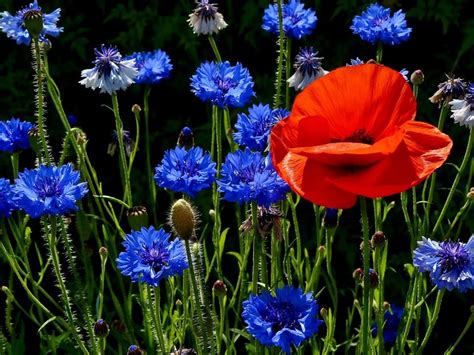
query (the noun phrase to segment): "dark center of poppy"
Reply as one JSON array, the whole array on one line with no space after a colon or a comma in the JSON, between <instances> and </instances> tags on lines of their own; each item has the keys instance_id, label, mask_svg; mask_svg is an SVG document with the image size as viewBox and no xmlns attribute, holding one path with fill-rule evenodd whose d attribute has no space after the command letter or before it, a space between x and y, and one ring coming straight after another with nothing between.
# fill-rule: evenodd
<instances>
[{"instance_id":1,"label":"dark center of poppy","mask_svg":"<svg viewBox=\"0 0 474 355\"><path fill-rule=\"evenodd\" d=\"M449 272L454 269L461 270L466 267L469 263L470 259L469 254L465 247L460 243L459 243L449 241L440 243L441 249L437 254L440 259L439 263L444 273L445 272Z\"/></svg>"},{"instance_id":2,"label":"dark center of poppy","mask_svg":"<svg viewBox=\"0 0 474 355\"><path fill-rule=\"evenodd\" d=\"M272 329L274 333L286 328L291 329L301 329L298 321L301 316L301 314L295 310L295 306L287 302L278 301L276 302L274 301L269 304L267 310L267 314L263 317L265 321L271 323Z\"/></svg>"},{"instance_id":3,"label":"dark center of poppy","mask_svg":"<svg viewBox=\"0 0 474 355\"><path fill-rule=\"evenodd\" d=\"M158 247L154 242L152 246L142 245L141 249L138 253L139 258L140 258L142 263L151 267L156 271L160 271L163 267L168 265L168 262L170 257L169 253L166 249Z\"/></svg>"},{"instance_id":4,"label":"dark center of poppy","mask_svg":"<svg viewBox=\"0 0 474 355\"><path fill-rule=\"evenodd\" d=\"M331 143L343 142L362 143L371 145L375 142L374 141L373 137L363 129L359 129L355 131L351 134L351 135L341 140L337 139L333 139L332 138Z\"/></svg>"}]
</instances>

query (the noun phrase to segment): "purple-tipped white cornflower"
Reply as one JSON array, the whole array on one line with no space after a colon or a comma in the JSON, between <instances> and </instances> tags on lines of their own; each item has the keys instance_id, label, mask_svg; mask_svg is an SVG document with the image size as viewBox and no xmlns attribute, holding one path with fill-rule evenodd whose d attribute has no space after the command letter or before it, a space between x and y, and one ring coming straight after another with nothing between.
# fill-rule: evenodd
<instances>
[{"instance_id":1,"label":"purple-tipped white cornflower","mask_svg":"<svg viewBox=\"0 0 474 355\"><path fill-rule=\"evenodd\" d=\"M37 218L46 215L60 216L78 210L76 202L81 199L88 191L86 183L80 181L80 172L73 170L71 163L60 167L40 165L37 169L31 170L25 169L25 171L20 173L12 188L13 195L12 199L16 206L23 210L33 218Z\"/></svg>"},{"instance_id":2,"label":"purple-tipped white cornflower","mask_svg":"<svg viewBox=\"0 0 474 355\"><path fill-rule=\"evenodd\" d=\"M291 0L286 4L282 4L282 18L283 32L288 38L297 39L301 39L303 36L311 34L316 26L317 20L316 13L311 9L305 9L303 4L298 0ZM264 12L262 28L266 31L279 35L279 25L278 4L271 4Z\"/></svg>"},{"instance_id":3,"label":"purple-tipped white cornflower","mask_svg":"<svg viewBox=\"0 0 474 355\"><path fill-rule=\"evenodd\" d=\"M192 29L194 34L200 35L201 34L207 35L217 33L221 30L228 26L224 20L222 14L218 12L217 4L212 3L208 0L197 0L196 2L197 6L194 10L189 16L187 21Z\"/></svg>"},{"instance_id":4,"label":"purple-tipped white cornflower","mask_svg":"<svg viewBox=\"0 0 474 355\"><path fill-rule=\"evenodd\" d=\"M450 291L456 288L461 292L465 292L469 289L474 289L474 234L467 243L455 242L451 241L439 242L425 238L418 242L418 247L414 251L414 255L413 264L418 268L420 272L429 272L432 282L440 288L445 288Z\"/></svg>"},{"instance_id":5,"label":"purple-tipped white cornflower","mask_svg":"<svg viewBox=\"0 0 474 355\"><path fill-rule=\"evenodd\" d=\"M43 13L36 0L17 12L13 15L6 11L0 13L0 30L6 34L10 38L16 41L17 44L22 44L29 45L31 42L31 36L25 26L24 19L25 14L31 11L33 11L41 13L43 20L43 27L40 33L39 38L40 41L44 41L47 36L58 37L63 30L63 27L57 27L57 23L59 19L61 10L59 8L48 14Z\"/></svg>"},{"instance_id":6,"label":"purple-tipped white cornflower","mask_svg":"<svg viewBox=\"0 0 474 355\"><path fill-rule=\"evenodd\" d=\"M437 103L440 105L447 104L451 101L455 99L463 99L465 95L468 88L468 84L465 80L461 78L457 78L452 74L447 76L446 74L447 80L443 82L438 85L438 90L428 99L433 103Z\"/></svg>"},{"instance_id":7,"label":"purple-tipped white cornflower","mask_svg":"<svg viewBox=\"0 0 474 355\"><path fill-rule=\"evenodd\" d=\"M232 108L245 106L255 94L253 89L254 83L249 71L238 62L234 67L228 61L216 63L212 62L206 62L200 65L195 74L191 79L191 90L201 101L209 101L213 104L221 108L227 107Z\"/></svg>"},{"instance_id":8,"label":"purple-tipped white cornflower","mask_svg":"<svg viewBox=\"0 0 474 355\"><path fill-rule=\"evenodd\" d=\"M116 47L112 46L101 45L101 47L94 50L96 57L94 61L93 60L94 68L84 70L80 73L83 78L79 83L94 90L99 87L101 93L107 93L111 95L120 89L124 90L133 83L138 73L137 69L135 67L135 59L124 60Z\"/></svg>"},{"instance_id":9,"label":"purple-tipped white cornflower","mask_svg":"<svg viewBox=\"0 0 474 355\"><path fill-rule=\"evenodd\" d=\"M472 129L474 126L474 83L470 83L465 95L464 99L455 99L449 102L449 105L451 106L452 116L450 117L454 118L454 121L462 126L466 126Z\"/></svg>"},{"instance_id":10,"label":"purple-tipped white cornflower","mask_svg":"<svg viewBox=\"0 0 474 355\"><path fill-rule=\"evenodd\" d=\"M156 84L162 80L162 79L169 78L172 67L169 56L163 51L158 49L151 52L137 52L123 59L126 60L135 59L135 66L138 70L138 74L134 80L136 84L146 84L151 85Z\"/></svg>"},{"instance_id":11,"label":"purple-tipped white cornflower","mask_svg":"<svg viewBox=\"0 0 474 355\"><path fill-rule=\"evenodd\" d=\"M408 40L412 29L407 27L405 15L400 9L391 16L390 15L390 9L375 3L369 6L362 14L354 17L350 29L363 40L373 44L378 43L382 43L388 45L396 45Z\"/></svg>"},{"instance_id":12,"label":"purple-tipped white cornflower","mask_svg":"<svg viewBox=\"0 0 474 355\"><path fill-rule=\"evenodd\" d=\"M297 90L302 90L312 82L317 79L329 73L321 67L321 61L324 57L317 57L318 51L313 50L313 46L308 48L301 48L298 54L296 55L294 67L296 70L294 74L288 79L289 86L293 87Z\"/></svg>"}]
</instances>

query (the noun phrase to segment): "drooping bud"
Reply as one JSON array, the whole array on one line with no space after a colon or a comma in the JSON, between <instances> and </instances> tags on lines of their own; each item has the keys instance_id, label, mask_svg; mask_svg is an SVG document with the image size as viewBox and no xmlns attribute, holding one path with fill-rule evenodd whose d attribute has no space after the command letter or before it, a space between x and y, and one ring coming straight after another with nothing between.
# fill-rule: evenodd
<instances>
[{"instance_id":1,"label":"drooping bud","mask_svg":"<svg viewBox=\"0 0 474 355\"><path fill-rule=\"evenodd\" d=\"M226 285L225 284L222 280L217 280L213 285L212 290L215 295L220 298L224 297L226 295L227 289Z\"/></svg>"},{"instance_id":2,"label":"drooping bud","mask_svg":"<svg viewBox=\"0 0 474 355\"><path fill-rule=\"evenodd\" d=\"M383 232L382 231L378 231L374 233L371 239L370 244L372 248L383 247L385 243L386 238Z\"/></svg>"},{"instance_id":3,"label":"drooping bud","mask_svg":"<svg viewBox=\"0 0 474 355\"><path fill-rule=\"evenodd\" d=\"M94 325L94 333L96 336L101 338L106 337L109 333L109 327L106 321L102 319L98 319Z\"/></svg>"},{"instance_id":4,"label":"drooping bud","mask_svg":"<svg viewBox=\"0 0 474 355\"><path fill-rule=\"evenodd\" d=\"M143 206L135 206L133 207L127 211L127 217L130 228L137 231L144 227L148 226L148 218L147 209Z\"/></svg>"},{"instance_id":5,"label":"drooping bud","mask_svg":"<svg viewBox=\"0 0 474 355\"><path fill-rule=\"evenodd\" d=\"M190 203L183 199L180 199L172 205L169 218L169 223L173 229L173 232L180 237L185 240L189 240L194 235L196 226L196 218L194 210Z\"/></svg>"},{"instance_id":6,"label":"drooping bud","mask_svg":"<svg viewBox=\"0 0 474 355\"><path fill-rule=\"evenodd\" d=\"M141 355L143 354L143 350L138 346L136 345L132 345L128 348L127 355Z\"/></svg>"},{"instance_id":7,"label":"drooping bud","mask_svg":"<svg viewBox=\"0 0 474 355\"><path fill-rule=\"evenodd\" d=\"M180 147L184 147L185 149L189 149L193 147L194 145L194 136L192 130L188 127L184 127L181 131L178 138L177 145Z\"/></svg>"},{"instance_id":8,"label":"drooping bud","mask_svg":"<svg viewBox=\"0 0 474 355\"><path fill-rule=\"evenodd\" d=\"M28 31L32 38L38 38L40 35L43 29L43 15L41 11L40 10L30 9L23 14L23 22L25 27Z\"/></svg>"},{"instance_id":9,"label":"drooping bud","mask_svg":"<svg viewBox=\"0 0 474 355\"><path fill-rule=\"evenodd\" d=\"M415 70L411 75L410 80L413 85L419 85L423 83L424 81L424 75L422 71L418 69L419 70Z\"/></svg>"}]
</instances>

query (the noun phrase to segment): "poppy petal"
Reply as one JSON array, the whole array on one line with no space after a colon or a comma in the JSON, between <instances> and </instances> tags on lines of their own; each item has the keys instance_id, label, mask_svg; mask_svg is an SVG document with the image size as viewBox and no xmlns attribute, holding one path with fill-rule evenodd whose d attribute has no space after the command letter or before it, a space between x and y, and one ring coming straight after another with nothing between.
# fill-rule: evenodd
<instances>
[{"instance_id":1,"label":"poppy petal","mask_svg":"<svg viewBox=\"0 0 474 355\"><path fill-rule=\"evenodd\" d=\"M328 133L333 140L343 140L350 136L357 130L363 129L372 136L374 140L378 140L390 134L393 127L400 126L405 122L414 118L416 113L416 101L410 87L399 73L385 66L374 64L366 64L339 68L312 83L301 93L297 96L289 119L298 121L305 117L312 116L327 121Z\"/></svg>"}]
</instances>

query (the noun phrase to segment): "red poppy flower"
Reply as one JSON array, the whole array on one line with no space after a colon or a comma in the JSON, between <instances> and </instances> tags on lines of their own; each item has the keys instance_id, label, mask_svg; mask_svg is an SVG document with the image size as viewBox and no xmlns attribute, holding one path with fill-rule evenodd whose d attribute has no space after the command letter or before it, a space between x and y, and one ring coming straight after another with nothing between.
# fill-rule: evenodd
<instances>
[{"instance_id":1,"label":"red poppy flower","mask_svg":"<svg viewBox=\"0 0 474 355\"><path fill-rule=\"evenodd\" d=\"M275 169L297 194L319 205L334 208L350 208L356 203L357 195L373 198L386 196L402 192L418 184L444 163L452 147L451 139L430 124L414 121L416 113L416 101L410 87L399 73L382 65L366 64L337 69L309 85L296 99L289 117L279 122L273 129L271 135L271 150Z\"/></svg>"}]
</instances>

